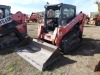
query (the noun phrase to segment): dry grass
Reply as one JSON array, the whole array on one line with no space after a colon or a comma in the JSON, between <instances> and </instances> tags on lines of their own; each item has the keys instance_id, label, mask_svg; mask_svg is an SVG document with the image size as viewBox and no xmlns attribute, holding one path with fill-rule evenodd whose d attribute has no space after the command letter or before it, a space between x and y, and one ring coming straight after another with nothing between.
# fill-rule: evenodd
<instances>
[{"instance_id":1,"label":"dry grass","mask_svg":"<svg viewBox=\"0 0 100 75\"><path fill-rule=\"evenodd\" d=\"M94 70L95 66L98 62L100 59L100 34L99 36L100 32L100 28L98 25L97 27L92 25L85 25L83 36L84 40L83 38L83 44L79 47L75 49L73 50L75 51L70 52L59 60L59 62L56 62L48 67L46 71L42 72L41 72L31 65L26 61L19 56L14 52L12 48L3 50L0 50L0 75L94 75ZM31 24L28 27L28 34L32 37L38 37L36 36L37 34L37 24L33 24L29 23Z\"/></svg>"}]
</instances>

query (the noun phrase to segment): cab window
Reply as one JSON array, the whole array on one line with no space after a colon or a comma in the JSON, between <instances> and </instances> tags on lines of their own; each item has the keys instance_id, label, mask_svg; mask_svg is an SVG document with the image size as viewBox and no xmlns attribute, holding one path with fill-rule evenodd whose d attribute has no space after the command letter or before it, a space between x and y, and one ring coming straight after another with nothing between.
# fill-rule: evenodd
<instances>
[{"instance_id":1,"label":"cab window","mask_svg":"<svg viewBox=\"0 0 100 75\"><path fill-rule=\"evenodd\" d=\"M5 17L9 16L10 12L8 9L5 9Z\"/></svg>"},{"instance_id":2,"label":"cab window","mask_svg":"<svg viewBox=\"0 0 100 75\"><path fill-rule=\"evenodd\" d=\"M75 10L71 8L64 8L62 14L63 12L62 19L62 23L61 21L62 25L66 25L67 24L74 18L75 14Z\"/></svg>"},{"instance_id":3,"label":"cab window","mask_svg":"<svg viewBox=\"0 0 100 75\"><path fill-rule=\"evenodd\" d=\"M70 8L68 8L70 9L66 8L63 10L63 14L66 18L70 18L73 17L75 13L74 9Z\"/></svg>"}]
</instances>

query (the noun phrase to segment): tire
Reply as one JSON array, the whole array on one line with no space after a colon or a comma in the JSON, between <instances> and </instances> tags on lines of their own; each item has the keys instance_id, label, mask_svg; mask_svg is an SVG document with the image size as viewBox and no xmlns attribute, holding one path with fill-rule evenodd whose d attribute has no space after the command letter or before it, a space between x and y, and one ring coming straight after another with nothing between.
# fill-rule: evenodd
<instances>
[{"instance_id":1,"label":"tire","mask_svg":"<svg viewBox=\"0 0 100 75\"><path fill-rule=\"evenodd\" d=\"M74 31L70 32L69 34L64 36L61 42L60 47L62 53L66 54L67 53L79 45L82 41L82 32L72 32ZM76 37L77 41L75 40ZM77 42L74 42L72 41L76 41ZM72 44L72 42L73 42L73 43Z\"/></svg>"}]
</instances>

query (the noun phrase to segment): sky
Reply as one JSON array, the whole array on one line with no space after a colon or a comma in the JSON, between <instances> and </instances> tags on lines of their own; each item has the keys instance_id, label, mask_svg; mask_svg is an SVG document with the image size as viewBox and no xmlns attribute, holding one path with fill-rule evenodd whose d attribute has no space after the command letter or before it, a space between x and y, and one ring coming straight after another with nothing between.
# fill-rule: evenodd
<instances>
[{"instance_id":1,"label":"sky","mask_svg":"<svg viewBox=\"0 0 100 75\"><path fill-rule=\"evenodd\" d=\"M89 14L91 12L97 12L98 10L98 8L96 4L94 4L95 0L0 0L0 5L7 5L11 6L11 11L12 13L16 13L18 11L22 11L23 13L30 14L33 12L45 11L44 10L44 4L45 6L48 1L50 5L51 4L56 4L61 3L75 5L77 9L76 8L78 14L81 10L82 11L87 14Z\"/></svg>"}]
</instances>

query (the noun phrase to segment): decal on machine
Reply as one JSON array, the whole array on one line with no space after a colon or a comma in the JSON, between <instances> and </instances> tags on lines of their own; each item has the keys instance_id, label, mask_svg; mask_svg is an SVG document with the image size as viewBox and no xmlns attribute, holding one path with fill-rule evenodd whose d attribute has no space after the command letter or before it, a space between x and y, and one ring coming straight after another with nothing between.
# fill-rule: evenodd
<instances>
[{"instance_id":1,"label":"decal on machine","mask_svg":"<svg viewBox=\"0 0 100 75\"><path fill-rule=\"evenodd\" d=\"M0 26L4 25L8 23L12 22L12 17L10 16L7 17L2 19L0 19Z\"/></svg>"}]
</instances>

